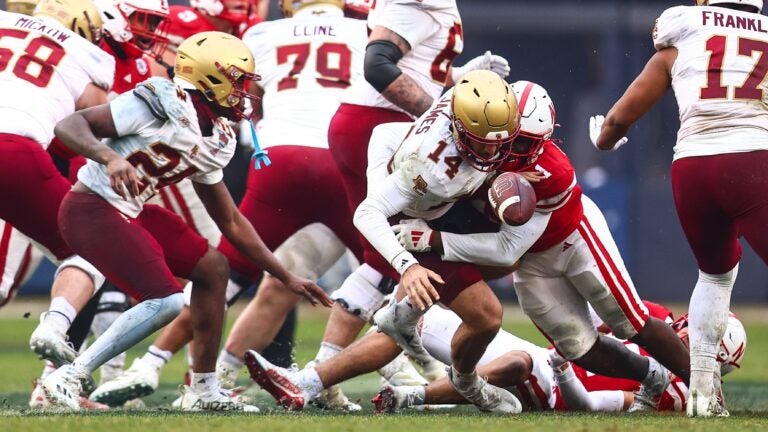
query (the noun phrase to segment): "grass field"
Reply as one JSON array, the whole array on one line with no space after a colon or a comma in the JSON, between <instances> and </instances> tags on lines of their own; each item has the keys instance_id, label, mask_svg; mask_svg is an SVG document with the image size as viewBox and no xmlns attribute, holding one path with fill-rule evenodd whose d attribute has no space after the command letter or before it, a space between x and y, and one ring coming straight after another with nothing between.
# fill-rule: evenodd
<instances>
[{"instance_id":1,"label":"grass field","mask_svg":"<svg viewBox=\"0 0 768 432\"><path fill-rule=\"evenodd\" d=\"M27 343L44 303L20 301L0 312L0 431L41 431L52 432L85 431L135 432L145 427L148 432L161 431L171 432L257 429L267 431L293 431L326 432L367 430L396 431L481 431L507 429L534 431L568 430L577 431L714 431L719 430L768 431L768 319L759 308L735 309L747 326L748 346L742 368L726 378L725 389L731 418L710 420L688 419L682 414L646 415L596 415L576 413L526 413L513 418L482 414L469 407L451 411L400 414L396 415L374 415L369 400L378 388L378 377L373 375L364 376L342 385L348 396L362 404L364 412L353 415L328 414L309 407L304 413L288 413L275 406L270 396L254 387L247 393L254 397L263 413L254 415L236 414L190 414L170 410L170 402L178 396L178 387L185 369L184 356L176 356L164 370L159 391L145 399L147 410L60 415L28 411L27 405L32 379L38 375L42 365L29 350ZM299 364L303 364L314 356L321 337L327 315L325 311L303 307L300 313L296 355ZM542 345L545 340L522 318L513 304L505 315L505 329ZM143 353L150 341L146 341L129 352L129 362L138 354ZM247 376L242 374L240 383L247 384Z\"/></svg>"}]
</instances>

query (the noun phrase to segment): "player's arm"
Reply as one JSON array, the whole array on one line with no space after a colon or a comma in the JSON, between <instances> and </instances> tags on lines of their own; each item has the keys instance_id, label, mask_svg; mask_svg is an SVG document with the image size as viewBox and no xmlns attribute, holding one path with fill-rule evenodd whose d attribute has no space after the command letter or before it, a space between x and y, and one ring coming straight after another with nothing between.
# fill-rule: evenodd
<instances>
[{"instance_id":1,"label":"player's arm","mask_svg":"<svg viewBox=\"0 0 768 432\"><path fill-rule=\"evenodd\" d=\"M326 306L332 305L332 301L321 288L311 281L296 277L283 266L264 243L254 228L238 209L222 180L212 184L193 182L195 190L209 214L226 238L251 261L281 281L287 288L295 293L303 296L314 305L320 303Z\"/></svg>"},{"instance_id":2,"label":"player's arm","mask_svg":"<svg viewBox=\"0 0 768 432\"><path fill-rule=\"evenodd\" d=\"M358 230L362 233L375 249L402 275L401 284L415 306L423 310L440 299L430 280L440 283L444 283L441 277L432 271L420 266L416 258L399 243L388 222L388 218L397 214L407 207L418 196L407 188L400 185L398 171L381 182L377 188L370 190L368 196L358 207L354 215L353 221Z\"/></svg>"},{"instance_id":3,"label":"player's arm","mask_svg":"<svg viewBox=\"0 0 768 432\"><path fill-rule=\"evenodd\" d=\"M630 126L650 110L652 106L662 98L671 84L671 68L677 56L677 48L664 48L653 55L643 70L607 114L600 133L595 143L600 150L612 150L618 141L626 135Z\"/></svg>"},{"instance_id":4,"label":"player's arm","mask_svg":"<svg viewBox=\"0 0 768 432\"><path fill-rule=\"evenodd\" d=\"M522 256L538 239L547 227L551 213L534 212L530 220L521 226L514 226L503 224L498 232L490 233L457 234L445 232L437 232L432 237L430 243L434 251L442 253L443 260L449 261L470 262L481 265L498 266L510 266L517 262Z\"/></svg>"},{"instance_id":5,"label":"player's arm","mask_svg":"<svg viewBox=\"0 0 768 432\"><path fill-rule=\"evenodd\" d=\"M402 37L395 32L383 26L376 26L371 33L366 50L364 62L364 78L389 101L416 117L424 113L432 104L433 98L424 91L413 78L401 71L397 64L400 59L411 50L410 44Z\"/></svg>"},{"instance_id":6,"label":"player's arm","mask_svg":"<svg viewBox=\"0 0 768 432\"><path fill-rule=\"evenodd\" d=\"M108 103L108 91L92 83L89 83L84 90L76 102L75 107L76 110L80 110L91 107Z\"/></svg>"}]
</instances>

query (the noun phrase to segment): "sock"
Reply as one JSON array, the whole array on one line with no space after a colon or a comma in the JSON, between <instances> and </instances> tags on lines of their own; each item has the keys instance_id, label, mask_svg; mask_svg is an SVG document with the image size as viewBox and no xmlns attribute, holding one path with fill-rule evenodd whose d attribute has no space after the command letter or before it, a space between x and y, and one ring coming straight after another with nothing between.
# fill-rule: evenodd
<instances>
[{"instance_id":1,"label":"sock","mask_svg":"<svg viewBox=\"0 0 768 432\"><path fill-rule=\"evenodd\" d=\"M199 394L202 393L211 393L219 391L219 387L215 377L215 372L198 373L192 372L191 377L191 387L194 392Z\"/></svg>"},{"instance_id":2,"label":"sock","mask_svg":"<svg viewBox=\"0 0 768 432\"><path fill-rule=\"evenodd\" d=\"M408 398L408 406L411 407L416 406L420 406L424 405L425 401L425 397L426 387L421 385L417 386L409 387L408 392L411 397Z\"/></svg>"},{"instance_id":3,"label":"sock","mask_svg":"<svg viewBox=\"0 0 768 432\"><path fill-rule=\"evenodd\" d=\"M451 369L452 372L450 377L450 381L454 388L459 389L465 390L473 386L479 379L475 369L470 373L462 373L456 370L452 364Z\"/></svg>"},{"instance_id":4,"label":"sock","mask_svg":"<svg viewBox=\"0 0 768 432\"><path fill-rule=\"evenodd\" d=\"M327 342L321 342L321 345L316 356L315 360L318 364L324 362L333 357L343 350L341 346Z\"/></svg>"},{"instance_id":5,"label":"sock","mask_svg":"<svg viewBox=\"0 0 768 432\"><path fill-rule=\"evenodd\" d=\"M161 299L153 299L143 301L122 314L107 330L103 335L95 340L73 363L76 367L81 367L91 373L97 368L113 357L125 351L170 322L179 314L184 304L183 293L176 293Z\"/></svg>"},{"instance_id":6,"label":"sock","mask_svg":"<svg viewBox=\"0 0 768 432\"><path fill-rule=\"evenodd\" d=\"M163 350L152 344L142 358L142 361L156 369L162 368L171 358L173 354L171 351Z\"/></svg>"},{"instance_id":7,"label":"sock","mask_svg":"<svg viewBox=\"0 0 768 432\"><path fill-rule=\"evenodd\" d=\"M663 367L658 361L651 357L647 357L648 361L648 371L645 377L642 381L644 385L646 382L650 384L656 381L657 374L666 373Z\"/></svg>"},{"instance_id":8,"label":"sock","mask_svg":"<svg viewBox=\"0 0 768 432\"><path fill-rule=\"evenodd\" d=\"M54 297L51 301L49 310L45 318L45 321L52 324L57 328L65 332L69 329L77 314L75 307L64 297L58 296L60 297Z\"/></svg>"},{"instance_id":9,"label":"sock","mask_svg":"<svg viewBox=\"0 0 768 432\"><path fill-rule=\"evenodd\" d=\"M310 399L315 397L325 388L315 368L311 367L302 370L297 373L296 378L298 386L306 393L308 394Z\"/></svg>"},{"instance_id":10,"label":"sock","mask_svg":"<svg viewBox=\"0 0 768 432\"><path fill-rule=\"evenodd\" d=\"M244 366L244 362L236 356L224 349L221 351L217 361L217 363L222 363L235 370L240 370Z\"/></svg>"},{"instance_id":11,"label":"sock","mask_svg":"<svg viewBox=\"0 0 768 432\"><path fill-rule=\"evenodd\" d=\"M730 272L718 275L707 274L701 271L690 300L689 311L689 336L691 363L691 372L690 389L696 389L704 396L711 396L714 390L714 372L718 365L716 359L718 347L726 329L729 309L731 291L738 272L738 264Z\"/></svg>"},{"instance_id":12,"label":"sock","mask_svg":"<svg viewBox=\"0 0 768 432\"><path fill-rule=\"evenodd\" d=\"M52 373L57 369L53 363L49 361L45 361L45 366L41 375L41 379L43 379L50 375Z\"/></svg>"}]
</instances>

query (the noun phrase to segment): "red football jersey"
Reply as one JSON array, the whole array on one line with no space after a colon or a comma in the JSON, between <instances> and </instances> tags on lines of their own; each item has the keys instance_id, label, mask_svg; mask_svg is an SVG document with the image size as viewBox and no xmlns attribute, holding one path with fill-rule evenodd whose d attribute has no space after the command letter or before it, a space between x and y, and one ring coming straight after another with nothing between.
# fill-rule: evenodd
<instances>
[{"instance_id":1,"label":"red football jersey","mask_svg":"<svg viewBox=\"0 0 768 432\"><path fill-rule=\"evenodd\" d=\"M112 91L117 94L121 94L131 90L139 83L151 77L151 71L149 62L146 56L142 55L136 56L127 55L123 58L115 54L111 46L103 41L100 47L105 51L114 57L116 64L114 82Z\"/></svg>"},{"instance_id":2,"label":"red football jersey","mask_svg":"<svg viewBox=\"0 0 768 432\"><path fill-rule=\"evenodd\" d=\"M167 32L171 47L178 46L182 41L188 37L201 32L210 31L221 31L209 21L207 16L196 9L188 6L175 5L171 5L169 9L169 14ZM262 21L257 15L253 14L247 21L240 24L234 33L236 37L241 37L246 30L252 26Z\"/></svg>"},{"instance_id":3,"label":"red football jersey","mask_svg":"<svg viewBox=\"0 0 768 432\"><path fill-rule=\"evenodd\" d=\"M548 249L564 240L572 232L577 228L583 214L581 199L582 192L580 187L576 182L575 170L567 156L552 140L545 142L542 153L535 162L518 170L518 172L535 171L544 175L543 179L538 182L531 182L536 194L537 204L537 211L552 212L551 218L545 231L528 251L533 252L540 252Z\"/></svg>"}]
</instances>

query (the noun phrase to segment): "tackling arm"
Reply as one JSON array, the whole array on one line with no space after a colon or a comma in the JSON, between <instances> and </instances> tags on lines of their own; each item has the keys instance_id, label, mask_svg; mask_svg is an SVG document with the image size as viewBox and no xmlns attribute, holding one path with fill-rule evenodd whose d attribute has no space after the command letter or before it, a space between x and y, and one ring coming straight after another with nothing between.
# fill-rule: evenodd
<instances>
[{"instance_id":1,"label":"tackling arm","mask_svg":"<svg viewBox=\"0 0 768 432\"><path fill-rule=\"evenodd\" d=\"M671 84L671 78L670 74L671 68L677 56L677 48L666 48L657 52L648 62L643 70L607 114L600 134L595 145L602 150L612 150L618 141L625 136L630 126L650 110L652 106L662 98Z\"/></svg>"}]
</instances>

